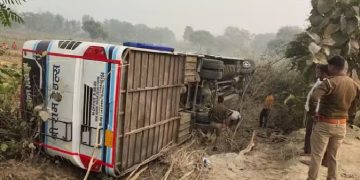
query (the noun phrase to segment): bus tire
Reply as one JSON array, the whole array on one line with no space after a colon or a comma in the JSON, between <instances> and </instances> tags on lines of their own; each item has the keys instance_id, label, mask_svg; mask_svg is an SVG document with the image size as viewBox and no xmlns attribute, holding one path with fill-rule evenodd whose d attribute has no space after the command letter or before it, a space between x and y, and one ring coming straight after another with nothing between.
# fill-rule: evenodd
<instances>
[{"instance_id":1,"label":"bus tire","mask_svg":"<svg viewBox=\"0 0 360 180\"><path fill-rule=\"evenodd\" d=\"M206 69L217 70L223 70L224 68L224 63L222 61L209 59L203 59L203 63L202 68Z\"/></svg>"},{"instance_id":2,"label":"bus tire","mask_svg":"<svg viewBox=\"0 0 360 180\"><path fill-rule=\"evenodd\" d=\"M196 121L197 123L206 124L210 124L210 120L208 116L208 112L198 112L196 115Z\"/></svg>"},{"instance_id":3,"label":"bus tire","mask_svg":"<svg viewBox=\"0 0 360 180\"><path fill-rule=\"evenodd\" d=\"M202 69L200 72L200 76L205 79L215 80L219 80L223 78L223 72L218 70L214 70Z\"/></svg>"}]
</instances>

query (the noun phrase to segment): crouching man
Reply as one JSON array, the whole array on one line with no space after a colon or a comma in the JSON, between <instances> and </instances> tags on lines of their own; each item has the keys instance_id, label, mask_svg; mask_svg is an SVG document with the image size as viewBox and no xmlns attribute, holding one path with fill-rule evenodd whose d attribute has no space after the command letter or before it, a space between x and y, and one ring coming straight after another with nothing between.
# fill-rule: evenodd
<instances>
[{"instance_id":1,"label":"crouching man","mask_svg":"<svg viewBox=\"0 0 360 180\"><path fill-rule=\"evenodd\" d=\"M210 109L209 114L210 126L214 129L216 136L214 143L214 147L213 150L216 151L217 149L217 142L218 138L223 130L231 124L232 124L239 121L241 117L239 112L227 109L224 105L224 98L221 96L218 97L218 102L214 107Z\"/></svg>"},{"instance_id":2,"label":"crouching man","mask_svg":"<svg viewBox=\"0 0 360 180\"><path fill-rule=\"evenodd\" d=\"M229 124L230 126L235 125L237 125L241 119L242 117L239 111L231 110L230 111L232 112L230 116L230 124Z\"/></svg>"}]
</instances>

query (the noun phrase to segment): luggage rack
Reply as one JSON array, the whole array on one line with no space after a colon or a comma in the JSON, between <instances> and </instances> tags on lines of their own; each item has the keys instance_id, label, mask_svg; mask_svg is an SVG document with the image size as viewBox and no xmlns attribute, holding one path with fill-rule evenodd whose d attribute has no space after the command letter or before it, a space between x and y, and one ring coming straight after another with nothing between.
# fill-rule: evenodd
<instances>
[{"instance_id":1,"label":"luggage rack","mask_svg":"<svg viewBox=\"0 0 360 180\"><path fill-rule=\"evenodd\" d=\"M45 132L38 132L41 137L45 137L43 136L49 137L55 139L61 140L67 142L71 142L72 140L72 122L68 122L57 120L49 119L48 123L49 122L52 126L50 129L54 128L54 122L57 123L63 123L65 126L65 136L62 137L58 137L57 133L52 132L49 134L48 134ZM70 133L68 130L69 126L70 128Z\"/></svg>"},{"instance_id":2,"label":"luggage rack","mask_svg":"<svg viewBox=\"0 0 360 180\"><path fill-rule=\"evenodd\" d=\"M80 136L81 142L79 142L83 145L91 147L93 147L95 146L91 144L92 140L92 131L96 131L94 132L96 133L97 128L82 124L81 127L81 131ZM88 143L83 141L84 135L82 134L86 132L88 132ZM99 135L98 139L98 143L100 142L100 138L101 138ZM102 131L103 129L104 128L99 128L99 131ZM102 146L97 147L99 148Z\"/></svg>"}]
</instances>

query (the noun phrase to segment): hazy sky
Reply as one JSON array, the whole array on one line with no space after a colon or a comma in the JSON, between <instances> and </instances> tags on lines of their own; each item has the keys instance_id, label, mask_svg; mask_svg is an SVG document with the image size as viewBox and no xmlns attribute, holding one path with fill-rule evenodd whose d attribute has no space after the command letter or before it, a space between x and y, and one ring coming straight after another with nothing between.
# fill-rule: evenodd
<instances>
[{"instance_id":1,"label":"hazy sky","mask_svg":"<svg viewBox=\"0 0 360 180\"><path fill-rule=\"evenodd\" d=\"M125 0L29 0L21 7L21 11L48 11L60 14L70 19L80 19L84 14L88 14L99 20L114 18L123 21L127 21L133 23L143 23L152 27L159 26L161 27L166 26L173 30L178 37L181 37L185 26L189 25L196 29L205 29L210 31L215 34L222 34L224 29L228 26L236 26L240 28L246 29L254 33L276 32L281 26L290 25L296 25L305 28L308 22L306 20L311 8L310 0Z\"/></svg>"}]
</instances>

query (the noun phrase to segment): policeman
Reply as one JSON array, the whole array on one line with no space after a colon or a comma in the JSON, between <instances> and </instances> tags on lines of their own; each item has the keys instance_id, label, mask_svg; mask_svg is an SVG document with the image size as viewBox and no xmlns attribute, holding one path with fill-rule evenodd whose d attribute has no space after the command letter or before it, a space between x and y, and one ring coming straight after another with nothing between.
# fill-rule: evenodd
<instances>
[{"instance_id":1,"label":"policeman","mask_svg":"<svg viewBox=\"0 0 360 180\"><path fill-rule=\"evenodd\" d=\"M359 94L359 88L358 84L344 73L345 65L346 62L342 56L334 56L328 60L328 68L330 77L325 80L315 89L310 98L311 107L316 107L318 100L320 100L320 104L318 113L315 113L315 108L310 108L310 114L316 115L314 129L311 135L311 160L308 175L308 180L316 180L318 176L318 172L325 152L327 149L328 171L328 180L333 180L337 179L337 152L342 143L346 133L346 125L349 115L352 116L356 113L356 107Z\"/></svg>"}]
</instances>

